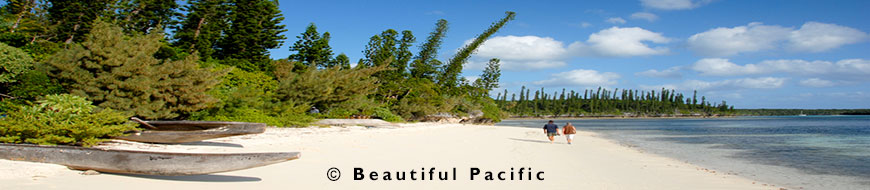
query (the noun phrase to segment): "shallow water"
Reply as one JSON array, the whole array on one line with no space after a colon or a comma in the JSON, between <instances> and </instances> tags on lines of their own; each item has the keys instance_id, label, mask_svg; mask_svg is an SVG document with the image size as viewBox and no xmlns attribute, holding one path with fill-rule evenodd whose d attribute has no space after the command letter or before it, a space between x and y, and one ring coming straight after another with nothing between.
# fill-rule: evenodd
<instances>
[{"instance_id":1,"label":"shallow water","mask_svg":"<svg viewBox=\"0 0 870 190\"><path fill-rule=\"evenodd\" d=\"M645 151L667 156L724 172L732 173L762 182L772 183L791 188L818 189L870 189L870 116L787 116L785 117L751 117L688 119L607 119L555 120L560 126L570 121L580 130L593 131L624 144L635 146ZM503 126L542 127L546 120L509 120L496 124Z\"/></svg>"}]
</instances>

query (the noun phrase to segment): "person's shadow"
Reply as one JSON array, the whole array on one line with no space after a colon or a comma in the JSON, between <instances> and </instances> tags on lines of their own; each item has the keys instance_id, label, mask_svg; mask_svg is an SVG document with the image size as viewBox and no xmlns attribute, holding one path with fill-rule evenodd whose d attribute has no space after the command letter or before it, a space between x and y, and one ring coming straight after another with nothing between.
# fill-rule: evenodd
<instances>
[{"instance_id":1,"label":"person's shadow","mask_svg":"<svg viewBox=\"0 0 870 190\"><path fill-rule=\"evenodd\" d=\"M531 142L538 143L543 143L550 144L551 142L548 140L539 140L525 139L511 138L507 138L509 139L517 141ZM554 144L563 144L565 143L557 142L552 143Z\"/></svg>"},{"instance_id":2,"label":"person's shadow","mask_svg":"<svg viewBox=\"0 0 870 190\"><path fill-rule=\"evenodd\" d=\"M255 182L263 180L261 178L253 177L238 176L220 175L215 175L211 174L203 175L177 176L166 176L150 175L128 174L106 173L109 174L123 176L131 177L152 179L174 181L179 181L202 182Z\"/></svg>"}]
</instances>

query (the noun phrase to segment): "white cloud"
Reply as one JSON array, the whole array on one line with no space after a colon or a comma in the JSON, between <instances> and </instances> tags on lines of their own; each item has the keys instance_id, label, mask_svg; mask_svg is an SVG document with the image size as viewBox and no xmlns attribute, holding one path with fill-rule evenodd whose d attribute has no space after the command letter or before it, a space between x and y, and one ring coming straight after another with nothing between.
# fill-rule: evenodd
<instances>
[{"instance_id":1,"label":"white cloud","mask_svg":"<svg viewBox=\"0 0 870 190\"><path fill-rule=\"evenodd\" d=\"M739 65L731 62L727 59L715 58L709 58L700 60L688 68L700 73L701 75L714 76L725 76L748 75L759 74L784 73L814 76L824 76L838 78L865 79L870 78L870 60L858 59L849 59L841 60L836 62L824 61L786 60L766 60L756 64L751 64Z\"/></svg>"},{"instance_id":2,"label":"white cloud","mask_svg":"<svg viewBox=\"0 0 870 190\"><path fill-rule=\"evenodd\" d=\"M639 19L646 20L650 22L656 21L658 18L658 16L654 14L646 12L636 12L631 15L630 18L635 19Z\"/></svg>"},{"instance_id":3,"label":"white cloud","mask_svg":"<svg viewBox=\"0 0 870 190\"><path fill-rule=\"evenodd\" d=\"M505 70L544 69L561 67L567 65L565 60L572 57L581 56L625 57L634 56L657 55L669 53L669 49L664 47L650 47L646 42L659 43L666 43L671 40L659 34L636 27L628 28L612 27L590 35L586 42L575 42L566 47L562 42L549 37L527 36L496 36L486 41L476 52L465 69L482 69L487 61L492 58L501 58L501 68ZM470 39L464 43L471 43Z\"/></svg>"},{"instance_id":4,"label":"white cloud","mask_svg":"<svg viewBox=\"0 0 870 190\"><path fill-rule=\"evenodd\" d=\"M640 0L642 5L643 6L649 8L665 10L683 10L696 8L711 2L711 0L702 0L698 1L686 0Z\"/></svg>"},{"instance_id":5,"label":"white cloud","mask_svg":"<svg viewBox=\"0 0 870 190\"><path fill-rule=\"evenodd\" d=\"M832 81L822 79L818 78L812 78L808 79L802 80L798 83L803 86L814 87L828 87L836 85L836 83Z\"/></svg>"},{"instance_id":6,"label":"white cloud","mask_svg":"<svg viewBox=\"0 0 870 190\"><path fill-rule=\"evenodd\" d=\"M738 65L731 62L727 59L717 58L706 58L698 61L693 64L690 68L693 70L701 73L701 75L714 76L731 76L738 75L757 74L762 72L761 68L759 68L755 65L750 64L743 66Z\"/></svg>"},{"instance_id":7,"label":"white cloud","mask_svg":"<svg viewBox=\"0 0 870 190\"><path fill-rule=\"evenodd\" d=\"M609 18L604 21L610 23L615 24L625 24L627 21L620 17L611 17L613 18Z\"/></svg>"},{"instance_id":8,"label":"white cloud","mask_svg":"<svg viewBox=\"0 0 870 190\"><path fill-rule=\"evenodd\" d=\"M783 86L787 80L786 78L768 77L761 77L757 78L745 78L713 81L688 80L678 84L672 84L660 85L661 87L665 87L669 89L684 90L714 91L722 91L746 89L768 89L779 88Z\"/></svg>"},{"instance_id":9,"label":"white cloud","mask_svg":"<svg viewBox=\"0 0 870 190\"><path fill-rule=\"evenodd\" d=\"M564 59L568 56L567 51L563 43L548 37L528 36L498 36L486 41L483 45L479 47L475 55L475 60L471 61L470 65L485 65L486 61L491 58L497 58L501 59L501 68L507 70L538 69L542 69L560 67L565 65ZM469 39L466 43L470 43Z\"/></svg>"},{"instance_id":10,"label":"white cloud","mask_svg":"<svg viewBox=\"0 0 870 190\"><path fill-rule=\"evenodd\" d=\"M583 22L579 25L583 28L586 28L592 26L590 23L586 22Z\"/></svg>"},{"instance_id":11,"label":"white cloud","mask_svg":"<svg viewBox=\"0 0 870 190\"><path fill-rule=\"evenodd\" d=\"M668 53L670 49L663 47L651 47L644 42L660 43L658 44L667 43L671 40L665 37L660 33L653 32L637 27L624 28L616 27L611 28L599 31L590 35L586 43L579 42L575 42L570 45L569 49L582 55L608 56L617 57L639 56L652 55L659 55Z\"/></svg>"},{"instance_id":12,"label":"white cloud","mask_svg":"<svg viewBox=\"0 0 870 190\"><path fill-rule=\"evenodd\" d=\"M773 25L767 25L757 22L752 22L745 26L739 26L731 28L721 27L713 29L693 35L688 40L688 48L700 54L708 56L729 56L741 53L754 52L776 49L781 46L786 46L788 49L799 52L820 52L839 47L844 45L861 42L867 38L867 34L858 30L851 28L837 25L814 22L807 22L799 29L790 28Z\"/></svg>"},{"instance_id":13,"label":"white cloud","mask_svg":"<svg viewBox=\"0 0 870 190\"><path fill-rule=\"evenodd\" d=\"M751 52L772 49L776 47L774 43L784 40L789 34L791 29L778 26L768 26L757 22L753 22L745 26L740 26L732 28L726 28L722 27L713 29L691 36L688 40L689 49L693 50L701 54L711 56L724 56L735 55L742 52Z\"/></svg>"},{"instance_id":14,"label":"white cloud","mask_svg":"<svg viewBox=\"0 0 870 190\"><path fill-rule=\"evenodd\" d=\"M481 77L477 76L464 76L465 80L466 80L470 83L472 83Z\"/></svg>"},{"instance_id":15,"label":"white cloud","mask_svg":"<svg viewBox=\"0 0 870 190\"><path fill-rule=\"evenodd\" d=\"M672 67L665 70L660 71L653 69L648 70L641 72L635 73L635 75L640 76L650 77L663 78L681 78L682 76L683 75L679 72L681 69L681 67Z\"/></svg>"},{"instance_id":16,"label":"white cloud","mask_svg":"<svg viewBox=\"0 0 870 190\"><path fill-rule=\"evenodd\" d=\"M789 46L792 50L804 52L820 52L839 47L844 45L857 43L863 41L868 38L868 34L853 28L838 25L815 22L807 22L798 30L792 32L790 36L791 40Z\"/></svg>"},{"instance_id":17,"label":"white cloud","mask_svg":"<svg viewBox=\"0 0 870 190\"><path fill-rule=\"evenodd\" d=\"M569 85L591 87L600 86L615 85L620 77L618 74L610 72L600 72L593 70L576 69L576 70L562 72L551 75L550 79L532 82L537 85L553 86L564 85Z\"/></svg>"},{"instance_id":18,"label":"white cloud","mask_svg":"<svg viewBox=\"0 0 870 190\"><path fill-rule=\"evenodd\" d=\"M495 57L508 60L535 60L555 58L559 58L566 53L563 43L554 39L549 37L527 36L514 36L500 36L494 37L488 40L481 46L477 49L477 55L485 57Z\"/></svg>"}]
</instances>

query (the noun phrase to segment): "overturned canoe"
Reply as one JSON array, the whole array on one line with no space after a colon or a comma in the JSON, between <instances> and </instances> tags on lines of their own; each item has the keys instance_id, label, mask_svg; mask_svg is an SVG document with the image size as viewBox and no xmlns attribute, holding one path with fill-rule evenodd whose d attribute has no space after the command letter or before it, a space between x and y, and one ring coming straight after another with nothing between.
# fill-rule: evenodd
<instances>
[{"instance_id":1,"label":"overturned canoe","mask_svg":"<svg viewBox=\"0 0 870 190\"><path fill-rule=\"evenodd\" d=\"M93 170L102 172L115 173L156 175L199 175L239 170L268 165L300 158L300 152L249 153L176 153L122 150L115 150L66 146L47 146L23 144L10 144L0 143L0 159L47 163L63 165L76 170Z\"/></svg>"},{"instance_id":2,"label":"overturned canoe","mask_svg":"<svg viewBox=\"0 0 870 190\"><path fill-rule=\"evenodd\" d=\"M117 136L113 138L131 141L153 143L180 143L193 142L210 139L241 135L264 133L266 124L260 123L234 122L208 121L147 121L145 122L156 129L132 132L125 136Z\"/></svg>"}]
</instances>

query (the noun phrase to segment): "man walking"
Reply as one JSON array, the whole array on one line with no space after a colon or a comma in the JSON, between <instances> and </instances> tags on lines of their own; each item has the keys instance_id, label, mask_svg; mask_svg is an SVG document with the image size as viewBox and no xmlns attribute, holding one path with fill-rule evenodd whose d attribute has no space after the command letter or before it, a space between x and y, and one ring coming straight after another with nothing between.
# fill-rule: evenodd
<instances>
[{"instance_id":1,"label":"man walking","mask_svg":"<svg viewBox=\"0 0 870 190\"><path fill-rule=\"evenodd\" d=\"M553 120L550 120L543 128L548 137L552 144L554 141L554 136L558 136L559 134L558 130L559 128L554 122Z\"/></svg>"}]
</instances>

